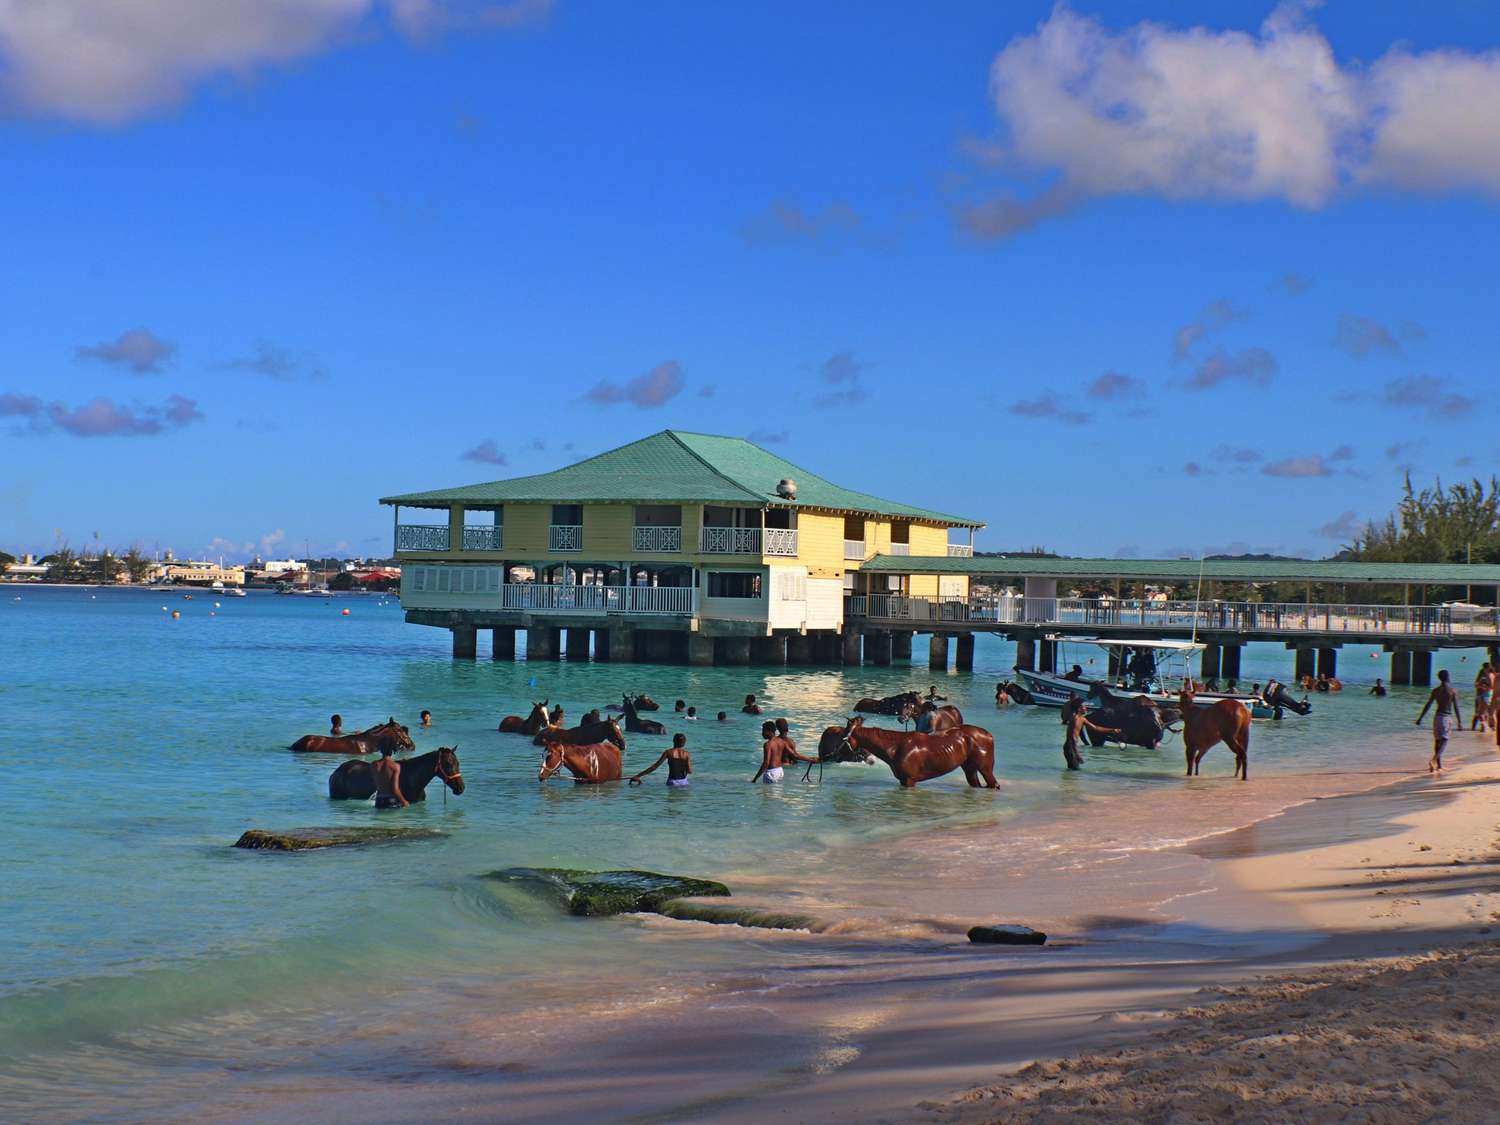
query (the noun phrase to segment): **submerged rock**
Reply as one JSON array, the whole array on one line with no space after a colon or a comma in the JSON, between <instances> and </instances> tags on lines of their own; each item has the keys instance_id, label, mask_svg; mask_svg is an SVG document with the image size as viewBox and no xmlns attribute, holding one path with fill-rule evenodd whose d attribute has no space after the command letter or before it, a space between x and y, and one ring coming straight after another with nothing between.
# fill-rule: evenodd
<instances>
[{"instance_id":1,"label":"submerged rock","mask_svg":"<svg viewBox=\"0 0 1500 1125\"><path fill-rule=\"evenodd\" d=\"M1046 934L1026 926L1005 924L999 925L981 925L972 927L968 932L969 942L978 943L1017 945L1045 945L1047 938Z\"/></svg>"},{"instance_id":2,"label":"submerged rock","mask_svg":"<svg viewBox=\"0 0 1500 1125\"><path fill-rule=\"evenodd\" d=\"M817 920L808 916L788 913L776 913L729 905L672 901L663 905L656 913L675 919L758 928L793 930L812 930L819 925Z\"/></svg>"},{"instance_id":3,"label":"submerged rock","mask_svg":"<svg viewBox=\"0 0 1500 1125\"><path fill-rule=\"evenodd\" d=\"M730 891L724 884L714 881L666 875L643 871L617 871L593 872L570 869L542 868L514 868L492 873L491 878L528 886L551 896L572 915L601 916L623 913L662 913L665 906L674 900L687 897L714 896L729 897Z\"/></svg>"},{"instance_id":4,"label":"submerged rock","mask_svg":"<svg viewBox=\"0 0 1500 1125\"><path fill-rule=\"evenodd\" d=\"M440 836L440 832L431 829L369 826L352 826L329 828L300 828L277 831L247 830L235 843L233 847L260 850L293 851L342 846L354 846L398 840L429 838Z\"/></svg>"}]
</instances>

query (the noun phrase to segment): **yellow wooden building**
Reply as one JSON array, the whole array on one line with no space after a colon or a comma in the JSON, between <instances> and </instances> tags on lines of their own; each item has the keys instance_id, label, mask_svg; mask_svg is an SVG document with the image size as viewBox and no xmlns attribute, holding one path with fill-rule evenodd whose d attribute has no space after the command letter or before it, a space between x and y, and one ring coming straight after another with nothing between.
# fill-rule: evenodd
<instances>
[{"instance_id":1,"label":"yellow wooden building","mask_svg":"<svg viewBox=\"0 0 1500 1125\"><path fill-rule=\"evenodd\" d=\"M493 629L496 657L514 656L516 628L527 629L527 657L671 660L711 663L841 660L846 598L873 592L965 596L967 578L917 574L865 576L861 567L877 555L971 556L977 522L839 487L740 438L665 431L551 473L381 499L395 509L395 549L402 568L401 598L409 621L452 629L455 656L475 656L478 629Z\"/></svg>"}]
</instances>

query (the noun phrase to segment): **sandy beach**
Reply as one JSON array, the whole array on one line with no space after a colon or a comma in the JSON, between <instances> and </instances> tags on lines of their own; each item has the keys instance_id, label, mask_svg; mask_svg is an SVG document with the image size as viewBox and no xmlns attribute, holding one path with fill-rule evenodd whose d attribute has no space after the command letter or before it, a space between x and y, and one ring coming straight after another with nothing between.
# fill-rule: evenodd
<instances>
[{"instance_id":1,"label":"sandy beach","mask_svg":"<svg viewBox=\"0 0 1500 1125\"><path fill-rule=\"evenodd\" d=\"M1185 848L1211 864L1212 886L1177 904L1184 928L1238 926L1246 936L1246 954L1209 964L1121 963L1071 974L1056 970L1024 988L994 986L886 1028L868 1045L858 1062L759 1117L763 1120L979 1123L1065 1121L1492 1121L1500 1090L1492 1065L1500 1008L1494 977L1500 943L1491 933L1500 912L1500 763L1486 760L1360 794L1312 802L1240 830L1196 842ZM900 1108L902 1089L927 1088L965 1072L968 1086ZM1275 935L1313 941L1277 950ZM884 1104L866 1088L879 1085Z\"/></svg>"}]
</instances>

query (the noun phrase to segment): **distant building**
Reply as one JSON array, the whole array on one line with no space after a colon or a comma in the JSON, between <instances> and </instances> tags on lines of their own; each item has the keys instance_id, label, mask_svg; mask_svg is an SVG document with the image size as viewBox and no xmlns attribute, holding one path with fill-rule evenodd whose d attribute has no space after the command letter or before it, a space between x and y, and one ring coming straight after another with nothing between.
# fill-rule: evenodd
<instances>
[{"instance_id":1,"label":"distant building","mask_svg":"<svg viewBox=\"0 0 1500 1125\"><path fill-rule=\"evenodd\" d=\"M215 563L203 561L178 560L162 568L164 580L175 584L210 586L217 582L227 586L239 586L245 584L246 572L243 566L223 567Z\"/></svg>"}]
</instances>

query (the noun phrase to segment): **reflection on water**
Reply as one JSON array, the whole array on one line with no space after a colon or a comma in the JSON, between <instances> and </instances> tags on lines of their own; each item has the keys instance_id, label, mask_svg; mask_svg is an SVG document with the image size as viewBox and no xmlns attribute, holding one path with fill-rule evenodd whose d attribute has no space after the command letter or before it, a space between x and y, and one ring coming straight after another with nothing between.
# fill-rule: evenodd
<instances>
[{"instance_id":1,"label":"reflection on water","mask_svg":"<svg viewBox=\"0 0 1500 1125\"><path fill-rule=\"evenodd\" d=\"M0 605L7 658L0 696L8 721L11 797L0 825L0 892L8 911L0 936L0 1094L35 1121L151 1118L148 1098L133 1109L125 1087L151 1091L158 1109L209 1085L252 1084L269 1101L293 1087L352 1091L366 1075L470 1065L493 1077L544 1063L549 1036L688 1017L769 989L754 1011L801 973L899 976L902 952L945 950L969 920L1006 917L1086 932L1088 913L1144 918L1199 877L1193 856L1159 850L1346 787L1351 766L1371 785L1421 768L1428 734L1410 727L1420 692L1373 700L1357 689L1385 665L1343 650L1344 697L1317 698L1314 716L1254 726L1251 783L1232 783L1227 752L1210 751L1202 778L1183 780L1181 747L1089 749L1081 774L1063 771L1056 712L993 708L994 681L1007 677L1013 646L981 636L974 674L933 674L920 665L833 671L449 660L447 633L404 624L399 606L371 598L178 600L171 620L157 591L30 590ZM858 698L924 687L936 679L967 717L996 733L999 793L967 790L959 773L911 791L897 788L884 766L842 765L791 772L782 786L748 785L759 759L759 719L737 711L746 693L787 719L804 750ZM298 735L323 731L335 710L352 730L393 716L410 726L419 752L456 744L468 789L457 799L434 785L428 800L383 822L440 829L439 840L289 855L242 852L227 847L244 829L372 823L369 803L328 801L325 781L340 759L285 751ZM577 920L476 876L515 865L650 869L725 880L743 903L805 913L836 923L832 935L776 934L653 919ZM664 706L654 717L687 735L695 769L690 790L536 782L539 748L495 730L500 718L545 697L575 720L629 691L647 691ZM1208 845L1217 849L1294 847L1290 816ZM1286 673L1290 654L1271 645L1246 652L1246 680ZM668 739L630 735L627 770L649 766ZM704 716L692 723L670 710L680 697ZM422 707L436 716L430 731L415 725ZM838 1044L807 1041L809 1058Z\"/></svg>"}]
</instances>

